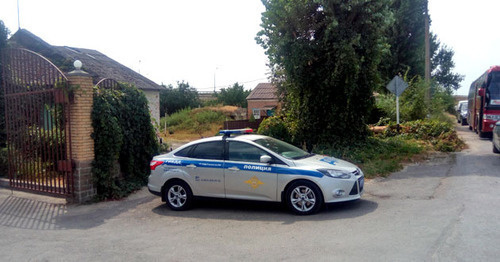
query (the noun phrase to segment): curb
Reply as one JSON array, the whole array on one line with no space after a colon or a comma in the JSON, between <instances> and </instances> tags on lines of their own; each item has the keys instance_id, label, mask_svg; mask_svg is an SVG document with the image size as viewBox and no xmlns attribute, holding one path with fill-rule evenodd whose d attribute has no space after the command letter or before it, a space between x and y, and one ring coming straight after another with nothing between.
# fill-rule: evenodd
<instances>
[{"instance_id":1,"label":"curb","mask_svg":"<svg viewBox=\"0 0 500 262\"><path fill-rule=\"evenodd\" d=\"M5 178L0 178L0 187L10 188L10 186L9 179Z\"/></svg>"}]
</instances>

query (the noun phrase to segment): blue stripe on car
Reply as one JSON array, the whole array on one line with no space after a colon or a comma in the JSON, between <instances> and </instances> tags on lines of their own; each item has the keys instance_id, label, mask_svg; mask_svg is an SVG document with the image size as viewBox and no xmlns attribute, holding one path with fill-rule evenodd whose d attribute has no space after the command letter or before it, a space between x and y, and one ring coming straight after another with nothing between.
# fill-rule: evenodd
<instances>
[{"instance_id":1,"label":"blue stripe on car","mask_svg":"<svg viewBox=\"0 0 500 262\"><path fill-rule=\"evenodd\" d=\"M318 171L297 169L264 165L246 164L242 164L231 162L209 161L182 160L181 160L167 160L161 165L172 166L185 166L193 164L198 167L211 168L223 168L224 164L226 164L225 169L232 167L236 167L241 170L245 170L257 172L272 173L282 174L287 175L300 175L316 177L323 177L323 174Z\"/></svg>"}]
</instances>

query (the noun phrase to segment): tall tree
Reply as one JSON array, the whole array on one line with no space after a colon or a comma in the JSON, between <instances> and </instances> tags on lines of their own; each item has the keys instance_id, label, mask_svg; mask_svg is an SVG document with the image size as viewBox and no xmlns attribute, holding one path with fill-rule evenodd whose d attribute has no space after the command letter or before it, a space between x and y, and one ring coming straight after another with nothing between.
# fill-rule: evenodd
<instances>
[{"instance_id":1,"label":"tall tree","mask_svg":"<svg viewBox=\"0 0 500 262\"><path fill-rule=\"evenodd\" d=\"M398 74L405 75L410 79L416 76L424 77L425 71L425 11L428 4L428 0L392 0L390 7L393 17L392 22L387 31L387 38L389 47L389 51L384 57L383 62L380 67L386 84L393 77ZM459 83L463 80L463 76L453 73L454 66L453 57L454 53L452 49L441 45L436 35L431 33L430 42L430 50L432 78L436 80L440 85L447 90L458 89ZM385 91L382 85L382 90L378 91Z\"/></svg>"},{"instance_id":2,"label":"tall tree","mask_svg":"<svg viewBox=\"0 0 500 262\"><path fill-rule=\"evenodd\" d=\"M289 1L279 0L262 0L266 10L262 15L262 29L258 34L256 39L265 49L275 76L274 80L283 95L288 118L295 122L297 138L306 145L309 150L318 142L333 143L340 139L363 139L367 134L365 122L373 104L372 93L374 86L380 84L378 66L385 47L384 35L390 14L388 10L389 0L293 0Z\"/></svg>"},{"instance_id":3,"label":"tall tree","mask_svg":"<svg viewBox=\"0 0 500 262\"><path fill-rule=\"evenodd\" d=\"M432 66L433 70L432 75L439 85L443 87L449 94L451 94L460 87L460 82L463 82L464 76L453 72L454 67L455 69L455 64L453 60L454 52L453 50L445 45L440 47L438 52L433 56L432 61Z\"/></svg>"},{"instance_id":4,"label":"tall tree","mask_svg":"<svg viewBox=\"0 0 500 262\"><path fill-rule=\"evenodd\" d=\"M200 102L198 94L195 88L191 87L187 82L181 81L183 82L177 82L177 86L178 87L174 88L170 85L164 88L166 89L160 91L160 113L163 117L164 113L171 114L188 107L192 108L200 106Z\"/></svg>"},{"instance_id":5,"label":"tall tree","mask_svg":"<svg viewBox=\"0 0 500 262\"><path fill-rule=\"evenodd\" d=\"M223 104L224 105L230 105L237 106L245 108L247 107L247 102L246 97L249 95L250 91L245 91L243 85L239 85L238 83L234 83L232 87L224 88L223 87L217 95L216 94L217 100L218 102Z\"/></svg>"},{"instance_id":6,"label":"tall tree","mask_svg":"<svg viewBox=\"0 0 500 262\"><path fill-rule=\"evenodd\" d=\"M2 20L0 20L0 88L0 102L0 147L5 147L6 140L5 121L4 97L3 83L2 74L2 67L1 54L3 49L7 47L7 40L10 33L8 29L4 24Z\"/></svg>"},{"instance_id":7,"label":"tall tree","mask_svg":"<svg viewBox=\"0 0 500 262\"><path fill-rule=\"evenodd\" d=\"M425 65L425 48L424 44L425 36L425 29L424 25L425 19L425 12L428 0L393 0L390 6L393 16L392 24L388 27L387 34L387 38L389 46L389 51L384 58L381 68L386 82L396 75L403 75L407 74L411 78L418 75L424 77Z\"/></svg>"}]
</instances>

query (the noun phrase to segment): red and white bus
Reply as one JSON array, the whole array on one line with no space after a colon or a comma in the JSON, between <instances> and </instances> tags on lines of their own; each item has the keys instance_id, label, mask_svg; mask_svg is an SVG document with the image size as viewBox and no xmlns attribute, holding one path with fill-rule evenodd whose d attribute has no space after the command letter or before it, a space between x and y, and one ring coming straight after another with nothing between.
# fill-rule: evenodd
<instances>
[{"instance_id":1,"label":"red and white bus","mask_svg":"<svg viewBox=\"0 0 500 262\"><path fill-rule=\"evenodd\" d=\"M470 126L469 128L479 134L480 137L485 137L490 135L494 127L496 122L500 120L500 66L493 66L471 84L468 97L468 115L467 120Z\"/></svg>"}]
</instances>

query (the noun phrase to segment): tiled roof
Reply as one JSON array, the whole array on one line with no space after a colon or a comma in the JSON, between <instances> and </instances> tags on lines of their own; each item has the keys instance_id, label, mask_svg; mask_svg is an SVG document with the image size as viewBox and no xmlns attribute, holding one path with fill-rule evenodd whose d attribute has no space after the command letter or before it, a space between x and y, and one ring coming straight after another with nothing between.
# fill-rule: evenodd
<instances>
[{"instance_id":1,"label":"tiled roof","mask_svg":"<svg viewBox=\"0 0 500 262\"><path fill-rule=\"evenodd\" d=\"M82 69L91 75L95 84L103 78L110 78L119 82L123 82L133 84L138 88L144 90L160 90L164 88L154 82L131 69L123 65L101 53L95 50L62 46L52 46L37 36L24 29L20 29L10 38L9 42L15 47L19 47L29 49L42 55L48 59L57 66L64 72L70 71L74 68L66 68L76 60L80 60L83 65Z\"/></svg>"},{"instance_id":2,"label":"tiled roof","mask_svg":"<svg viewBox=\"0 0 500 262\"><path fill-rule=\"evenodd\" d=\"M278 98L277 93L277 89L270 83L259 83L251 92L247 97L246 99L249 100L277 100Z\"/></svg>"}]
</instances>

